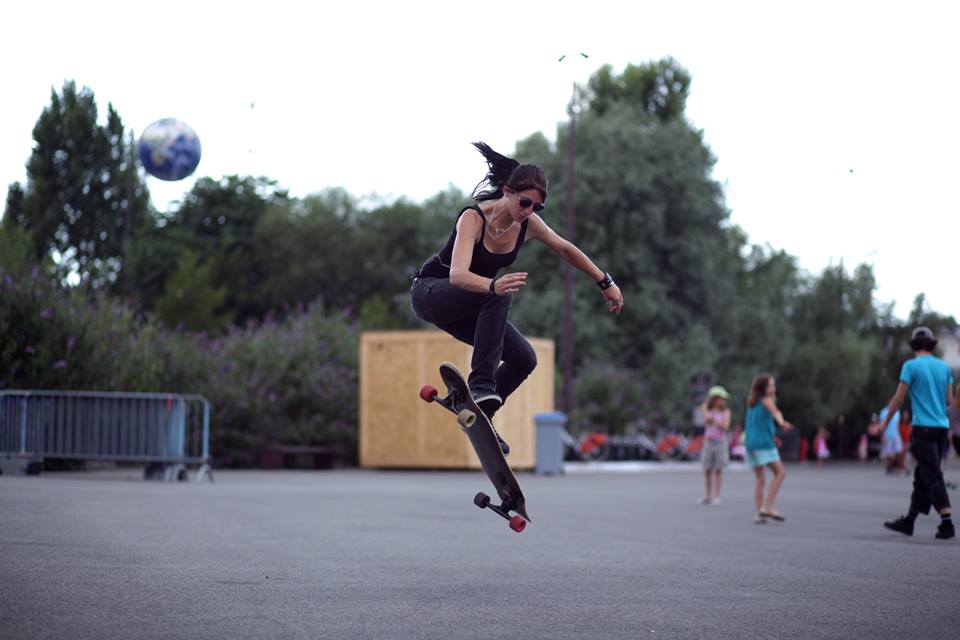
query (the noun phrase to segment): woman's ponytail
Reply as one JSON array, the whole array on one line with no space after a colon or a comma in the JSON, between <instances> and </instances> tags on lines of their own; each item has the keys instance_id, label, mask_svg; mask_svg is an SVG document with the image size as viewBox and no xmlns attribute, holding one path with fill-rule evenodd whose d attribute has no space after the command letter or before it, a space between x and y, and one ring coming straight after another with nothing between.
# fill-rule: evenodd
<instances>
[{"instance_id":1,"label":"woman's ponytail","mask_svg":"<svg viewBox=\"0 0 960 640\"><path fill-rule=\"evenodd\" d=\"M483 142L476 142L472 145L483 155L488 165L488 173L474 189L474 197L476 201L481 201L499 198L503 196L503 188L508 182L515 169L520 165L518 161L503 155L493 150L490 146Z\"/></svg>"}]
</instances>

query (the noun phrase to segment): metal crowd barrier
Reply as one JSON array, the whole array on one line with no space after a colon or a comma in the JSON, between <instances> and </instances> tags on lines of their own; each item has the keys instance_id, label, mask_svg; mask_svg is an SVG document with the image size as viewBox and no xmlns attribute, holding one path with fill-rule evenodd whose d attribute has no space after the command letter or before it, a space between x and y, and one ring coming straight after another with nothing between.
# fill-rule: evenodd
<instances>
[{"instance_id":1,"label":"metal crowd barrier","mask_svg":"<svg viewBox=\"0 0 960 640\"><path fill-rule=\"evenodd\" d=\"M210 404L202 395L158 393L39 391L35 390L0 390L0 457L35 463L45 458L146 463L145 479L187 480L187 465L199 465L197 480L212 480L209 446Z\"/></svg>"}]
</instances>

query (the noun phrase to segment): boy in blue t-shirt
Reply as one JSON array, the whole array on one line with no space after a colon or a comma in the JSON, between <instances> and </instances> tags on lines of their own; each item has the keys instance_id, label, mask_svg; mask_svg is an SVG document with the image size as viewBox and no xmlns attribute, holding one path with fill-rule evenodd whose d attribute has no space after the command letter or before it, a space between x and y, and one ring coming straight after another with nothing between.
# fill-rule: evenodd
<instances>
[{"instance_id":1,"label":"boy in blue t-shirt","mask_svg":"<svg viewBox=\"0 0 960 640\"><path fill-rule=\"evenodd\" d=\"M941 459L948 438L949 424L947 409L952 399L953 375L948 365L931 353L938 342L928 327L917 327L911 334L910 345L916 356L903 364L900 376L900 383L888 406L888 411L881 424L881 431L885 430L892 417L898 411L909 390L913 413L913 427L910 439L910 450L917 462L914 475L914 486L908 515L892 521L885 522L884 527L912 536L916 516L920 513L928 514L932 504L942 518L935 537L939 539L954 538L955 532L951 517L951 507L942 472Z\"/></svg>"}]
</instances>

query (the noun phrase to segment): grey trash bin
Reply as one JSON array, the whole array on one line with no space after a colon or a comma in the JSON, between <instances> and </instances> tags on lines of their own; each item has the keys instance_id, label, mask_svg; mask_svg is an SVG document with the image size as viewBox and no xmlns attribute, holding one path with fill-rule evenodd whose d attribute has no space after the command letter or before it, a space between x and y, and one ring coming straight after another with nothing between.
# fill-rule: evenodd
<instances>
[{"instance_id":1,"label":"grey trash bin","mask_svg":"<svg viewBox=\"0 0 960 640\"><path fill-rule=\"evenodd\" d=\"M534 415L536 428L536 458L535 473L542 475L560 475L563 471L564 447L562 435L568 417L562 412L548 412Z\"/></svg>"}]
</instances>

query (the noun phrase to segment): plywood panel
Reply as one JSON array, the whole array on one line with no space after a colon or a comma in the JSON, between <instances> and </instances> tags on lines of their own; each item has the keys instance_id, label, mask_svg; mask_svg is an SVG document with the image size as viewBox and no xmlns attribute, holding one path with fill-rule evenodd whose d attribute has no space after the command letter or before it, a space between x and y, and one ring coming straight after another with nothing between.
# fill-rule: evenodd
<instances>
[{"instance_id":1,"label":"plywood panel","mask_svg":"<svg viewBox=\"0 0 960 640\"><path fill-rule=\"evenodd\" d=\"M360 338L360 462L363 467L406 468L479 468L479 463L467 439L460 431L453 416L439 407L421 401L417 395L422 385L429 384L445 393L437 368L440 362L448 360L467 374L473 349L440 331L398 331L394 332L366 332ZM551 340L529 339L538 356L538 368L511 397L494 419L496 427L511 445L511 454L508 459L514 468L532 468L535 464L535 427L533 417L536 413L553 410L554 346Z\"/></svg>"}]
</instances>

